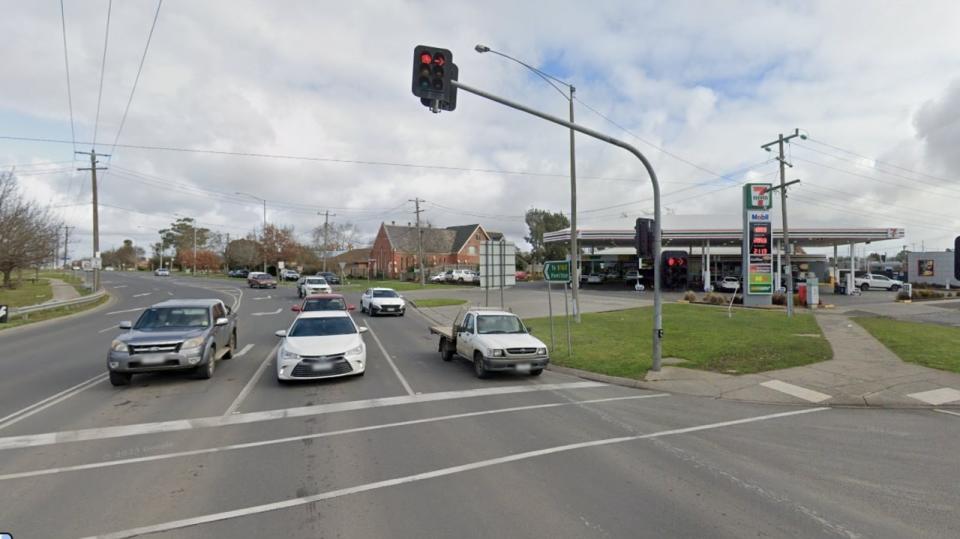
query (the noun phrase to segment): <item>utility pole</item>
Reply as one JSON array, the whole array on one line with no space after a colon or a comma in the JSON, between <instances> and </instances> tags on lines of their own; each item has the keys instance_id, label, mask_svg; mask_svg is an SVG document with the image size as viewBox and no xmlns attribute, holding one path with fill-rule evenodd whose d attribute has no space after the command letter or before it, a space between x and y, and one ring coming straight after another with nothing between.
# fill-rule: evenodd
<instances>
[{"instance_id":1,"label":"utility pole","mask_svg":"<svg viewBox=\"0 0 960 539\"><path fill-rule=\"evenodd\" d=\"M422 241L422 232L420 218L420 214L423 210L420 209L420 203L422 200L418 198L407 200L415 203L416 224L418 244L418 256L420 279L421 286L425 286L426 283L424 271L423 248Z\"/></svg>"},{"instance_id":2,"label":"utility pole","mask_svg":"<svg viewBox=\"0 0 960 539\"><path fill-rule=\"evenodd\" d=\"M323 214L325 216L324 227L323 231L324 243L322 247L322 263L323 271L326 272L327 270L327 257L326 255L329 243L328 237L329 223L329 218L331 215L336 216L336 214L331 214L329 210L325 210ZM320 214L318 211L318 215Z\"/></svg>"},{"instance_id":3,"label":"utility pole","mask_svg":"<svg viewBox=\"0 0 960 539\"><path fill-rule=\"evenodd\" d=\"M242 195L262 202L263 206L263 239L266 240L266 228L267 220L266 203L266 199L261 198L251 194L243 192L234 192L238 195ZM267 269L267 259L266 254L264 251L263 272L266 273Z\"/></svg>"},{"instance_id":4,"label":"utility pole","mask_svg":"<svg viewBox=\"0 0 960 539\"><path fill-rule=\"evenodd\" d=\"M78 168L77 171L91 171L92 191L92 204L93 210L92 214L93 224L93 287L94 291L100 291L100 267L99 230L98 203L97 170L107 170L107 167L97 167L97 154L93 148L88 152L74 152L78 154L90 155L91 168ZM100 156L109 157L109 154L100 154Z\"/></svg>"},{"instance_id":5,"label":"utility pole","mask_svg":"<svg viewBox=\"0 0 960 539\"><path fill-rule=\"evenodd\" d=\"M76 227L71 226L64 226L65 237L64 238L63 263L63 267L67 266L68 258L69 238L70 230L71 229Z\"/></svg>"},{"instance_id":6,"label":"utility pole","mask_svg":"<svg viewBox=\"0 0 960 539\"><path fill-rule=\"evenodd\" d=\"M195 276L196 274L197 250L197 234L196 221L192 222L193 234L193 260L192 275Z\"/></svg>"},{"instance_id":7,"label":"utility pole","mask_svg":"<svg viewBox=\"0 0 960 539\"><path fill-rule=\"evenodd\" d=\"M801 134L798 128L794 133L786 137L780 133L777 140L760 146L766 151L770 151L770 146L777 143L779 155L777 159L779 161L780 185L772 190L780 189L782 219L784 255L786 267L785 277L786 281L786 302L788 318L793 316L794 307L793 302L793 290L791 256L791 247L787 217L786 190L787 184L785 180L785 167L793 167L793 165L785 160L784 151L784 144L797 136L803 140L807 138L805 134ZM789 184L800 182L797 180Z\"/></svg>"}]
</instances>

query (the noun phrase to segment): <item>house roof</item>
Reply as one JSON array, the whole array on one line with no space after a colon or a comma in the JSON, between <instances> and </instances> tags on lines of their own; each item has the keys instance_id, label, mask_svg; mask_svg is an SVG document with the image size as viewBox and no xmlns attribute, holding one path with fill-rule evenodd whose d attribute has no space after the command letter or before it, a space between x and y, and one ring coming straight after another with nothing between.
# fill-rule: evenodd
<instances>
[{"instance_id":1,"label":"house roof","mask_svg":"<svg viewBox=\"0 0 960 539\"><path fill-rule=\"evenodd\" d=\"M370 257L371 248L360 248L350 250L328 259L328 260L336 263L343 262L349 263L364 262L364 263L368 261Z\"/></svg>"},{"instance_id":2,"label":"house roof","mask_svg":"<svg viewBox=\"0 0 960 539\"><path fill-rule=\"evenodd\" d=\"M424 253L458 253L463 247L480 225L476 224L471 224L441 228L421 228ZM395 251L412 253L418 251L417 228L413 226L387 225L385 223L384 227L388 240Z\"/></svg>"},{"instance_id":3,"label":"house roof","mask_svg":"<svg viewBox=\"0 0 960 539\"><path fill-rule=\"evenodd\" d=\"M470 239L474 232L481 225L477 224L469 224L471 225L466 225L447 227L449 230L453 230L456 234L453 245L451 248L450 252L455 253L460 252L466 242Z\"/></svg>"}]
</instances>

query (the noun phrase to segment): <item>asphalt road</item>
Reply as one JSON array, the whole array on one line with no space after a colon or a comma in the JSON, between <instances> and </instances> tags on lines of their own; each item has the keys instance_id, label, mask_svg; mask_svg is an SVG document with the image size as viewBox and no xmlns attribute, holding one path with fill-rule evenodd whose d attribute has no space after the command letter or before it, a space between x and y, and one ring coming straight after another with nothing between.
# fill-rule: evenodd
<instances>
[{"instance_id":1,"label":"asphalt road","mask_svg":"<svg viewBox=\"0 0 960 539\"><path fill-rule=\"evenodd\" d=\"M960 533L960 416L928 410L870 410L758 405L655 393L595 383L547 371L539 379L507 374L478 381L465 361L442 362L426 329L428 322L413 311L402 318L355 317L367 327L368 371L364 377L280 386L273 371L274 331L289 326L296 297L290 290L249 290L239 281L198 280L109 273L103 278L117 303L83 317L0 335L0 530L19 538L98 537L566 537L957 537ZM220 297L238 306L240 357L219 363L213 380L195 380L186 375L136 375L132 386L114 389L104 378L106 350L120 320L136 318L136 310L171 297Z\"/></svg>"}]
</instances>

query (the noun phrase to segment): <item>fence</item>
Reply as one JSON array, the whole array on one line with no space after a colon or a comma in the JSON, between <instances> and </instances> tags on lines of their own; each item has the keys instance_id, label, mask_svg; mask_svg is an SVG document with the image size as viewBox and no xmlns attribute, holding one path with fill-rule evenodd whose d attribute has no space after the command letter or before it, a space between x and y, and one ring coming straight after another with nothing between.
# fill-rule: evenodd
<instances>
[{"instance_id":1,"label":"fence","mask_svg":"<svg viewBox=\"0 0 960 539\"><path fill-rule=\"evenodd\" d=\"M9 312L9 318L17 317L43 311L65 307L80 305L97 301L106 295L105 290L100 291L73 299L46 303L18 308L11 308Z\"/></svg>"}]
</instances>

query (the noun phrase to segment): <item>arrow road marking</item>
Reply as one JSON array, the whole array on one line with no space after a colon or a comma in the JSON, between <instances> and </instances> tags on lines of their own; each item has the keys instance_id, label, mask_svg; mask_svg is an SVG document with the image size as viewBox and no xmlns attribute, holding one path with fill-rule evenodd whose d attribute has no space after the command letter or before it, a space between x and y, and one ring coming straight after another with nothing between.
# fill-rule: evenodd
<instances>
[{"instance_id":1,"label":"arrow road marking","mask_svg":"<svg viewBox=\"0 0 960 539\"><path fill-rule=\"evenodd\" d=\"M279 307L276 311L270 312L265 312L251 313L251 316L275 315L281 313L283 309Z\"/></svg>"}]
</instances>

